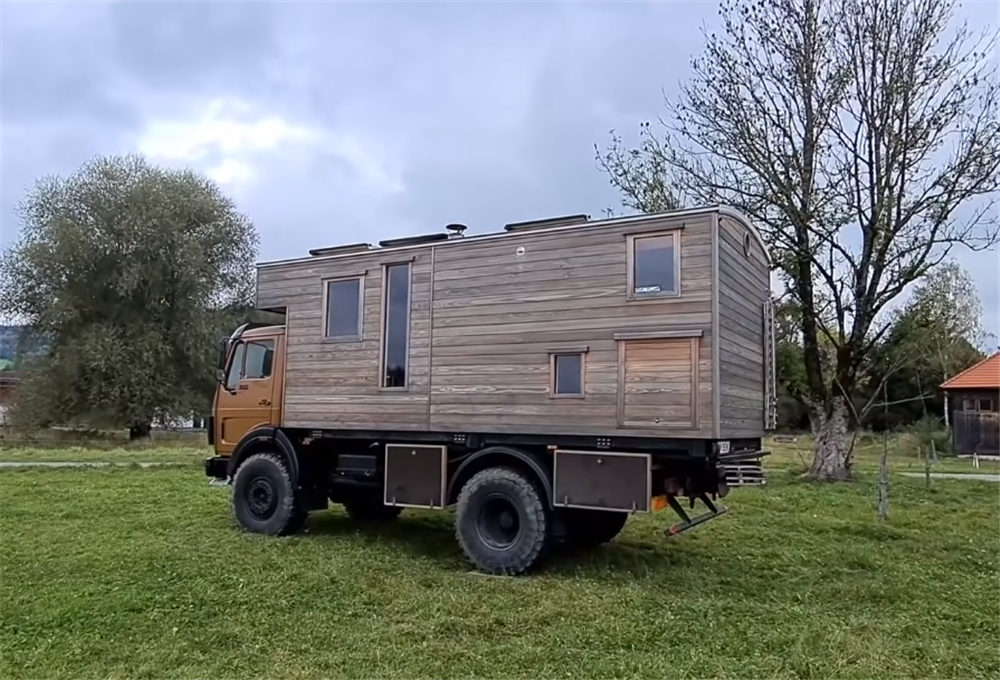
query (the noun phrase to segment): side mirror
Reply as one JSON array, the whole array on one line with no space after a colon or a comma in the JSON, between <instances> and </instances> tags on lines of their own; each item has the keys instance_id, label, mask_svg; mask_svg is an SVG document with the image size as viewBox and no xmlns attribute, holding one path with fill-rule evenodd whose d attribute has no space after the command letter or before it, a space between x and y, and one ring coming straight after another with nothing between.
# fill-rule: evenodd
<instances>
[{"instance_id":1,"label":"side mirror","mask_svg":"<svg viewBox=\"0 0 1000 680\"><path fill-rule=\"evenodd\" d=\"M226 374L224 368L218 368L216 372L216 376L217 380L220 384L225 384Z\"/></svg>"},{"instance_id":2,"label":"side mirror","mask_svg":"<svg viewBox=\"0 0 1000 680\"><path fill-rule=\"evenodd\" d=\"M219 343L219 349L217 365L219 369L224 371L227 359L230 339L227 337L223 337Z\"/></svg>"}]
</instances>

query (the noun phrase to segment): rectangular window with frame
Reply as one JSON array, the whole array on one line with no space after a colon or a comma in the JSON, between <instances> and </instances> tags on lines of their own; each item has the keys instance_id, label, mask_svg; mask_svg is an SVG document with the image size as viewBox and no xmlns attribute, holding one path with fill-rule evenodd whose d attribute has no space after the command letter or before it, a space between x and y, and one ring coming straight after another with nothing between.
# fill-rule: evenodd
<instances>
[{"instance_id":1,"label":"rectangular window with frame","mask_svg":"<svg viewBox=\"0 0 1000 680\"><path fill-rule=\"evenodd\" d=\"M629 260L628 287L628 299L638 299L676 296L680 293L679 266L680 262L679 241L679 230L664 233L633 235L628 236Z\"/></svg>"},{"instance_id":2,"label":"rectangular window with frame","mask_svg":"<svg viewBox=\"0 0 1000 680\"><path fill-rule=\"evenodd\" d=\"M324 283L324 316L325 320L324 333L324 338L334 340L360 340L362 336L363 304L363 281L361 276L352 278L329 280Z\"/></svg>"},{"instance_id":3,"label":"rectangular window with frame","mask_svg":"<svg viewBox=\"0 0 1000 680\"><path fill-rule=\"evenodd\" d=\"M382 336L382 374L381 389L405 389L408 385L408 365L409 345L411 264L407 263L387 265L384 269L384 287L383 302L384 316Z\"/></svg>"},{"instance_id":4,"label":"rectangular window with frame","mask_svg":"<svg viewBox=\"0 0 1000 680\"><path fill-rule=\"evenodd\" d=\"M550 353L550 396L554 398L585 398L585 353L581 351L558 351Z\"/></svg>"},{"instance_id":5,"label":"rectangular window with frame","mask_svg":"<svg viewBox=\"0 0 1000 680\"><path fill-rule=\"evenodd\" d=\"M259 340L247 341L245 354L243 378L249 380L259 380L269 378L272 374L275 342L272 338Z\"/></svg>"},{"instance_id":6,"label":"rectangular window with frame","mask_svg":"<svg viewBox=\"0 0 1000 680\"><path fill-rule=\"evenodd\" d=\"M261 339L242 342L235 349L226 382L226 387L230 390L236 390L242 380L261 380L269 378L272 374L275 344L274 339Z\"/></svg>"},{"instance_id":7,"label":"rectangular window with frame","mask_svg":"<svg viewBox=\"0 0 1000 680\"><path fill-rule=\"evenodd\" d=\"M962 410L966 412L991 412L995 410L995 404L993 400L988 398L980 398L966 397L962 403Z\"/></svg>"}]
</instances>

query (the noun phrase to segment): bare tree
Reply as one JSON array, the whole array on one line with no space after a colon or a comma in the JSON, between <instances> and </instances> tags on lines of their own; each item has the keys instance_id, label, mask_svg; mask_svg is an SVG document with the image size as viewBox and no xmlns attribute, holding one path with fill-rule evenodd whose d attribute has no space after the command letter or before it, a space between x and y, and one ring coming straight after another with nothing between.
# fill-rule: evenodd
<instances>
[{"instance_id":1,"label":"bare tree","mask_svg":"<svg viewBox=\"0 0 1000 680\"><path fill-rule=\"evenodd\" d=\"M693 77L667 105L670 114L660 138L644 123L639 148L628 150L613 132L609 149L598 151L598 161L629 207L648 212L676 201L683 203L725 203L739 208L758 223L768 241L782 281L800 311L810 418L817 443L809 477L836 481L851 477L850 399L867 354L889 328L885 307L942 261L956 245L982 250L997 242L998 230L994 211L1000 164L1000 141L994 36L973 37L966 25L952 29L953 3L943 0L729 0L722 3L723 33L707 35L705 53L693 62Z\"/></svg>"}]
</instances>

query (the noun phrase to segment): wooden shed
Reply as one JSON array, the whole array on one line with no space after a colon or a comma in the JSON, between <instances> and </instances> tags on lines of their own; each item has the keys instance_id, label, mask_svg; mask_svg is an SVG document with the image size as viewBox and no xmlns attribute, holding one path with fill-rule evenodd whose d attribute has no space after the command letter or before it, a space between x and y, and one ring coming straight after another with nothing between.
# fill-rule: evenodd
<instances>
[{"instance_id":1,"label":"wooden shed","mask_svg":"<svg viewBox=\"0 0 1000 680\"><path fill-rule=\"evenodd\" d=\"M775 422L775 375L768 253L759 233L745 217L723 206L592 221L585 215L509 224L501 232L466 236L464 225L450 225L439 234L313 250L308 257L258 264L257 308L285 313L287 348L282 404L283 427L411 432L466 432L666 438L681 441L750 439L753 447Z\"/></svg>"},{"instance_id":2,"label":"wooden shed","mask_svg":"<svg viewBox=\"0 0 1000 680\"><path fill-rule=\"evenodd\" d=\"M946 403L952 427L952 445L954 453L960 455L1000 455L1000 351L963 371L941 385L946 395Z\"/></svg>"}]
</instances>

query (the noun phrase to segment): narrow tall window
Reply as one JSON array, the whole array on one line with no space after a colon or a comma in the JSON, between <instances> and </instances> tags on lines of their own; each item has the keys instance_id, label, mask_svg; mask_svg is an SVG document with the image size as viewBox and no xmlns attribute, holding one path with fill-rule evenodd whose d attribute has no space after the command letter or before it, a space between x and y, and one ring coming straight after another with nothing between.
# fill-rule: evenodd
<instances>
[{"instance_id":1,"label":"narrow tall window","mask_svg":"<svg viewBox=\"0 0 1000 680\"><path fill-rule=\"evenodd\" d=\"M382 348L382 363L383 369L382 388L405 388L408 383L408 361L410 310L410 263L389 265L385 268L384 321Z\"/></svg>"}]
</instances>

